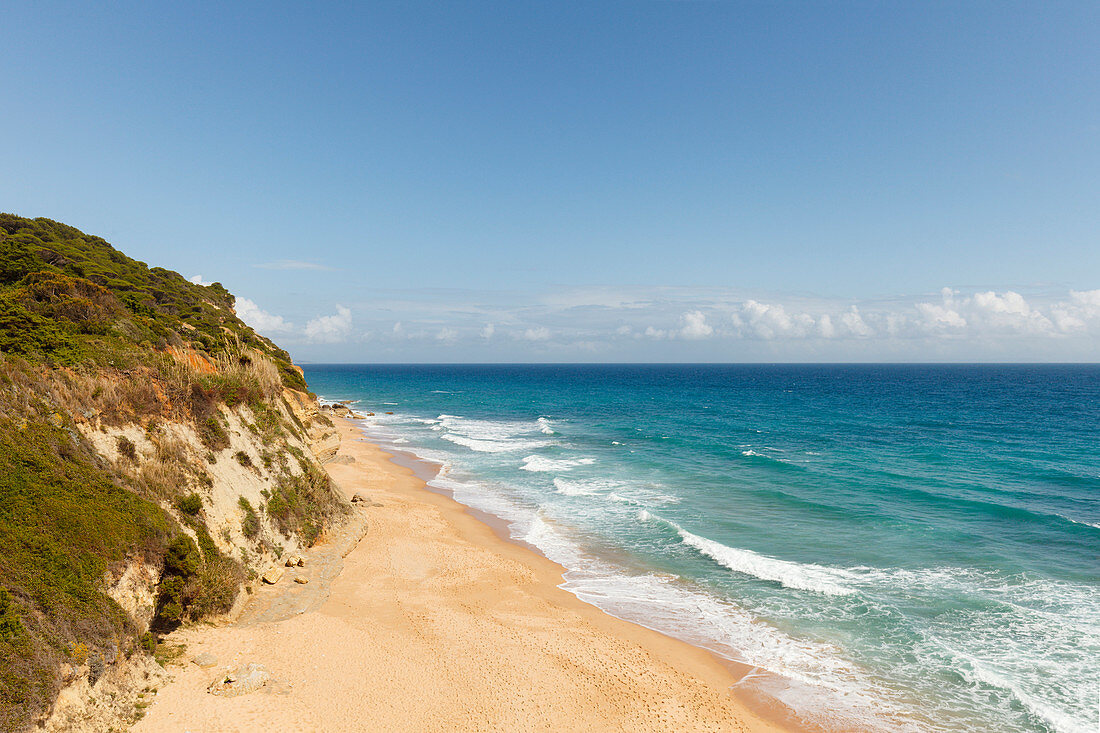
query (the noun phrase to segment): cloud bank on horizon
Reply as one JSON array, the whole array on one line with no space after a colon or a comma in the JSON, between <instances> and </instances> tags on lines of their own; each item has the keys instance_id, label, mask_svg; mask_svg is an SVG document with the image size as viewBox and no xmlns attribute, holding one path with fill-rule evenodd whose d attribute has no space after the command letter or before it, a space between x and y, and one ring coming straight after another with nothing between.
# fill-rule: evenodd
<instances>
[{"instance_id":1,"label":"cloud bank on horizon","mask_svg":"<svg viewBox=\"0 0 1100 733\"><path fill-rule=\"evenodd\" d=\"M456 291L426 298L421 293L396 291L357 303L333 305L333 312L315 315L300 329L284 317L266 311L247 298L238 298L238 314L248 324L286 345L297 358L309 361L756 361L1100 361L1100 289L1025 295L1013 290L964 292L946 286L935 296L850 300L793 296L745 296L713 289L610 288L562 289L537 296Z\"/></svg>"}]
</instances>

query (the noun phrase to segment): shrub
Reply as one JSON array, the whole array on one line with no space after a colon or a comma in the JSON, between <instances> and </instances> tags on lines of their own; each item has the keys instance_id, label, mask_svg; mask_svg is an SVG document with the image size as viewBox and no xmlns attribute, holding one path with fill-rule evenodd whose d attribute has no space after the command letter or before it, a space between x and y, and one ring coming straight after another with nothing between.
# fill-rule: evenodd
<instances>
[{"instance_id":1,"label":"shrub","mask_svg":"<svg viewBox=\"0 0 1100 733\"><path fill-rule=\"evenodd\" d=\"M0 641L6 642L13 645L24 640L25 629L19 617L18 609L13 602L11 595L5 588L0 587Z\"/></svg>"},{"instance_id":2,"label":"shrub","mask_svg":"<svg viewBox=\"0 0 1100 733\"><path fill-rule=\"evenodd\" d=\"M199 423L198 430L200 440L210 451L222 450L228 447L230 443L228 435L223 427L220 418L211 414Z\"/></svg>"},{"instance_id":3,"label":"shrub","mask_svg":"<svg viewBox=\"0 0 1100 733\"><path fill-rule=\"evenodd\" d=\"M234 457L240 465L247 468L253 468L253 463L249 455L243 451L238 450L234 455Z\"/></svg>"},{"instance_id":4,"label":"shrub","mask_svg":"<svg viewBox=\"0 0 1100 733\"><path fill-rule=\"evenodd\" d=\"M117 447L120 455L130 460L136 460L137 456L136 448L133 442L126 436L118 436L117 441Z\"/></svg>"},{"instance_id":5,"label":"shrub","mask_svg":"<svg viewBox=\"0 0 1100 733\"><path fill-rule=\"evenodd\" d=\"M259 519L257 513L250 503L245 497L241 496L238 502L239 506L243 511L241 531L246 538L252 539L258 534L260 527Z\"/></svg>"},{"instance_id":6,"label":"shrub","mask_svg":"<svg viewBox=\"0 0 1100 733\"><path fill-rule=\"evenodd\" d=\"M180 498L176 502L176 507L182 514L193 516L197 514L202 508L202 501L200 496L196 493L192 493L188 495Z\"/></svg>"}]
</instances>

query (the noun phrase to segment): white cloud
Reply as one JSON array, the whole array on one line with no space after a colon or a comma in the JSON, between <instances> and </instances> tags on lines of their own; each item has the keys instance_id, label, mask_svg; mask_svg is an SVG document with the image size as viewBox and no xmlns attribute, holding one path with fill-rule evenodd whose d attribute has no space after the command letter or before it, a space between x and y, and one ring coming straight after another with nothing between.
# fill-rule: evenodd
<instances>
[{"instance_id":1,"label":"white cloud","mask_svg":"<svg viewBox=\"0 0 1100 733\"><path fill-rule=\"evenodd\" d=\"M1051 307L1051 318L1035 308L1020 294L1013 291L1006 291L1002 294L992 291L979 292L969 296L963 296L948 287L941 290L942 304L921 302L914 305L918 315L917 328L930 333L963 333L974 337L1046 335L1077 328L1079 320L1073 310L1057 304Z\"/></svg>"},{"instance_id":2,"label":"white cloud","mask_svg":"<svg viewBox=\"0 0 1100 733\"><path fill-rule=\"evenodd\" d=\"M749 335L768 340L783 338L802 338L811 334L815 324L814 318L806 313L789 314L783 304L766 304L750 299L743 303L740 314L734 314L734 325L740 330L747 331Z\"/></svg>"},{"instance_id":3,"label":"white cloud","mask_svg":"<svg viewBox=\"0 0 1100 733\"><path fill-rule=\"evenodd\" d=\"M917 326L926 332L958 332L967 327L967 320L956 310L955 293L952 289L946 287L941 290L942 304L922 302L914 305L919 317Z\"/></svg>"},{"instance_id":4,"label":"white cloud","mask_svg":"<svg viewBox=\"0 0 1100 733\"><path fill-rule=\"evenodd\" d=\"M713 334L714 329L706 322L706 318L703 312L697 310L686 313L681 316L681 328L680 333L684 338L693 339L698 339L705 338Z\"/></svg>"},{"instance_id":5,"label":"white cloud","mask_svg":"<svg viewBox=\"0 0 1100 733\"><path fill-rule=\"evenodd\" d=\"M1091 328L1100 329L1100 289L1088 291L1070 291L1070 301L1056 304L1051 310L1051 318L1059 331L1065 333L1085 332Z\"/></svg>"},{"instance_id":6,"label":"white cloud","mask_svg":"<svg viewBox=\"0 0 1100 733\"><path fill-rule=\"evenodd\" d=\"M840 316L840 320L848 333L853 336L861 338L871 337L874 333L873 329L864 321L857 307L853 305L850 307L849 311ZM822 316L823 319L829 316Z\"/></svg>"},{"instance_id":7,"label":"white cloud","mask_svg":"<svg viewBox=\"0 0 1100 733\"><path fill-rule=\"evenodd\" d=\"M325 271L335 271L332 267L306 261L284 259L272 262L255 264L254 267L273 270L302 270Z\"/></svg>"},{"instance_id":8,"label":"white cloud","mask_svg":"<svg viewBox=\"0 0 1100 733\"><path fill-rule=\"evenodd\" d=\"M358 341L361 330L369 329L387 336L387 349L407 354L404 358L429 359L445 344L472 349L460 357L471 358L490 341L502 356L520 355L515 342L547 343L562 359L594 352L618 360L698 359L883 360L1084 359L1100 351L1100 290L1063 291L1051 294L1008 289L959 291L947 288L930 296L898 296L875 299L845 299L775 294L751 298L731 291L666 288L634 288L584 303L579 297L551 303L539 293L515 292L482 293L430 291L424 301L385 294L355 306L355 329L350 328L351 315L348 309L311 321L304 334L313 342ZM290 326L267 313L269 329Z\"/></svg>"},{"instance_id":9,"label":"white cloud","mask_svg":"<svg viewBox=\"0 0 1100 733\"><path fill-rule=\"evenodd\" d=\"M203 286L209 286L214 283L205 281L201 275L195 275L188 279L192 283Z\"/></svg>"},{"instance_id":10,"label":"white cloud","mask_svg":"<svg viewBox=\"0 0 1100 733\"><path fill-rule=\"evenodd\" d=\"M237 298L235 304L235 310L239 318L258 332L263 333L278 333L287 332L293 329L293 325L280 316L272 314L258 307L256 303L246 298Z\"/></svg>"},{"instance_id":11,"label":"white cloud","mask_svg":"<svg viewBox=\"0 0 1100 733\"><path fill-rule=\"evenodd\" d=\"M352 315L350 309L337 304L335 315L321 316L311 320L306 325L304 333L309 341L324 343L338 343L346 340L350 334L352 326Z\"/></svg>"}]
</instances>

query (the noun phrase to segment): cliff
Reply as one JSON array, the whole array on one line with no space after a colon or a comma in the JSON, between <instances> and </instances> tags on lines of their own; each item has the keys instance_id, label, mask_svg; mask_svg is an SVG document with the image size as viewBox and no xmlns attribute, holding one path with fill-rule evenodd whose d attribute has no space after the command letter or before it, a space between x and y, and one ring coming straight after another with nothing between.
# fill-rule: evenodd
<instances>
[{"instance_id":1,"label":"cliff","mask_svg":"<svg viewBox=\"0 0 1100 733\"><path fill-rule=\"evenodd\" d=\"M176 273L132 260L101 239L52 221L0 214L0 730L19 730L39 725L65 707L69 715L100 688L133 686L153 673L159 635L180 624L234 614L263 573L285 556L320 540L347 512L347 504L318 461L331 447L333 432L288 354L235 317L233 296L220 285L197 286ZM141 706L118 712L122 723Z\"/></svg>"}]
</instances>

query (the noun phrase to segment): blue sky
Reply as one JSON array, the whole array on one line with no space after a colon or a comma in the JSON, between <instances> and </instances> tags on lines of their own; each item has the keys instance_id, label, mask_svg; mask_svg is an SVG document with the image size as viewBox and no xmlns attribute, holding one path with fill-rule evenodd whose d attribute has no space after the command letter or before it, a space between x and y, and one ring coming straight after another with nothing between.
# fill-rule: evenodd
<instances>
[{"instance_id":1,"label":"blue sky","mask_svg":"<svg viewBox=\"0 0 1100 733\"><path fill-rule=\"evenodd\" d=\"M0 210L50 217L103 236L131 256L229 287L240 299L240 314L304 361L639 361L1100 360L1100 4L1091 3L406 3L64 4L7 2L0 12L6 31L0 57Z\"/></svg>"}]
</instances>

